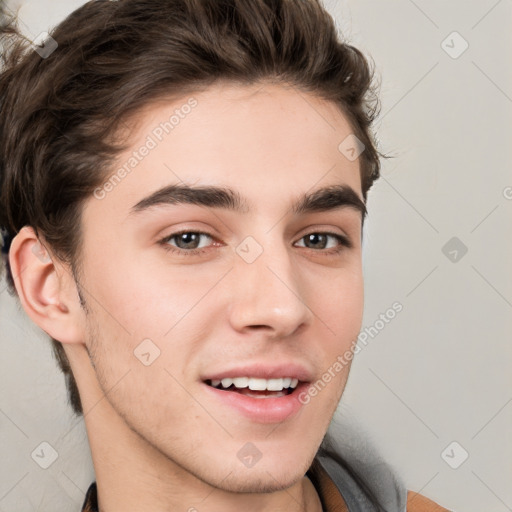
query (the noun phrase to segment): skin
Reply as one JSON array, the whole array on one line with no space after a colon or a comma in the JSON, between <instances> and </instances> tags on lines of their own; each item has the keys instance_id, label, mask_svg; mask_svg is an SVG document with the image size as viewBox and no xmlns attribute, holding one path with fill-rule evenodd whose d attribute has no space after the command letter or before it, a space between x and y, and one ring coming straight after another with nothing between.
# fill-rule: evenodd
<instances>
[{"instance_id":1,"label":"skin","mask_svg":"<svg viewBox=\"0 0 512 512\"><path fill-rule=\"evenodd\" d=\"M362 198L358 160L350 161L337 148L352 131L345 117L334 104L283 85L265 84L246 86L218 84L196 94L197 107L102 200L90 196L83 207L81 267L78 287L68 266L53 257L46 259L33 254L37 240L31 227L24 227L13 241L10 257L22 305L34 322L64 345L79 387L97 481L100 510L126 510L271 511L321 511L320 499L309 479L304 476L326 432L346 383L350 366L345 366L299 413L279 423L266 424L250 420L207 395L200 377L241 363L298 362L310 370L316 381L355 340L361 327L363 304L361 241L362 214L353 208L294 216L290 206L300 195L327 185L348 184ZM246 199L252 209L245 213L185 204L163 205L130 216L132 206L164 185L179 184L230 186ZM131 149L118 157L121 166L157 125L187 101L188 97L151 105L138 115ZM201 239L202 254L186 256L167 251L160 240L184 229L212 234ZM264 250L254 262L248 264L235 250L247 236L252 236ZM143 339L149 339L160 349L159 357L147 367L133 354ZM342 247L336 239L328 236L326 249L319 243L306 247L305 234L332 232L348 237L353 247ZM253 467L245 467L236 454L249 441L263 454ZM176 237L166 244L179 249Z\"/></svg>"}]
</instances>

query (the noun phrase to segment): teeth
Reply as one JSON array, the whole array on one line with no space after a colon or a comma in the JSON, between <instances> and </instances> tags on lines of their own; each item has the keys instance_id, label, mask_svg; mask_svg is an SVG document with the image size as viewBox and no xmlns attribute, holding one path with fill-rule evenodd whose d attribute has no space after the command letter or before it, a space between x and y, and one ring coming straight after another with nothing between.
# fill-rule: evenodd
<instances>
[{"instance_id":1,"label":"teeth","mask_svg":"<svg viewBox=\"0 0 512 512\"><path fill-rule=\"evenodd\" d=\"M267 381L266 379L256 378L249 378L249 381L248 386L250 390L262 390L260 391L267 389Z\"/></svg>"},{"instance_id":2,"label":"teeth","mask_svg":"<svg viewBox=\"0 0 512 512\"><path fill-rule=\"evenodd\" d=\"M267 390L274 391L282 391L283 387L283 380L282 378L278 378L276 379L269 379L267 382L267 387L266 385Z\"/></svg>"},{"instance_id":3,"label":"teeth","mask_svg":"<svg viewBox=\"0 0 512 512\"><path fill-rule=\"evenodd\" d=\"M230 387L232 385L233 381L231 378L225 378L221 380L221 382L223 387L226 388Z\"/></svg>"},{"instance_id":4,"label":"teeth","mask_svg":"<svg viewBox=\"0 0 512 512\"><path fill-rule=\"evenodd\" d=\"M249 378L245 377L240 377L238 378L234 378L233 380L233 384L234 384L236 388L244 388L248 387L249 383Z\"/></svg>"},{"instance_id":5,"label":"teeth","mask_svg":"<svg viewBox=\"0 0 512 512\"><path fill-rule=\"evenodd\" d=\"M213 387L221 387L226 389L233 385L237 388L248 388L255 391L261 391L265 390L272 391L281 391L284 389L290 388L295 389L298 384L298 379L286 377L287 378L275 378L269 379L246 377L238 377L234 378L224 378L220 380L215 379L210 382Z\"/></svg>"}]
</instances>

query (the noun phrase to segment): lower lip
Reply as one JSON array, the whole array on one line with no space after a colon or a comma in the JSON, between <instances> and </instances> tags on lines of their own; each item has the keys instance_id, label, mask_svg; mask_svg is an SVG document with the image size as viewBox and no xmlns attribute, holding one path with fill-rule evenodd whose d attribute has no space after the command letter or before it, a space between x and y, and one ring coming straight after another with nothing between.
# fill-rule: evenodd
<instances>
[{"instance_id":1,"label":"lower lip","mask_svg":"<svg viewBox=\"0 0 512 512\"><path fill-rule=\"evenodd\" d=\"M279 423L291 418L300 410L303 405L299 400L300 393L308 388L309 383L300 383L291 394L280 397L272 398L253 398L234 391L227 391L218 389L203 383L207 389L206 391L211 394L212 398L234 408L240 413L252 421L260 423Z\"/></svg>"}]
</instances>

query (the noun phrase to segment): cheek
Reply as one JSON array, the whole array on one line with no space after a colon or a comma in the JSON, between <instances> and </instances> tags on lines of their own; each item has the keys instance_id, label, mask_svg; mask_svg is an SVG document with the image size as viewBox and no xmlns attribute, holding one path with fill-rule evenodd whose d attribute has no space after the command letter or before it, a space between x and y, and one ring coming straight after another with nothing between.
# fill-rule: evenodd
<instances>
[{"instance_id":1,"label":"cheek","mask_svg":"<svg viewBox=\"0 0 512 512\"><path fill-rule=\"evenodd\" d=\"M180 332L186 325L189 337L194 338L201 329L201 324L212 325L225 315L230 302L239 300L229 292L229 277L221 285L219 276L223 276L233 267L233 261L228 259L210 262L203 265L166 265L157 258L137 259L127 251L126 254L117 254L115 259L106 256L103 264L87 269L87 287L91 292L93 305L104 334L107 327L110 336L127 339L132 349L145 338L170 341L168 335L171 331ZM363 281L360 260L355 252L338 268L323 268L317 264L304 263L296 272L299 297L314 314L310 328L316 331L325 330L325 348L329 355L356 339L361 326L363 310Z\"/></svg>"},{"instance_id":2,"label":"cheek","mask_svg":"<svg viewBox=\"0 0 512 512\"><path fill-rule=\"evenodd\" d=\"M361 327L363 315L364 293L363 281L361 273L357 272L340 271L337 279L332 279L317 307L321 319L318 323L319 328L324 332L319 343L319 353L323 355L321 383L317 386L317 390L323 397L325 407L330 411L335 409L344 390L354 355L354 349ZM320 392L324 385L330 390L326 393Z\"/></svg>"},{"instance_id":3,"label":"cheek","mask_svg":"<svg viewBox=\"0 0 512 512\"><path fill-rule=\"evenodd\" d=\"M105 264L89 270L87 287L90 291L93 308L101 322L102 328L107 325L121 336L137 339L152 338L161 338L196 309L206 312L201 307L201 299L209 289L213 287L223 272L215 270L194 270L189 266L181 269L178 265L171 266L157 265L152 262L134 264L133 258L117 258L114 264Z\"/></svg>"},{"instance_id":4,"label":"cheek","mask_svg":"<svg viewBox=\"0 0 512 512\"><path fill-rule=\"evenodd\" d=\"M324 280L324 288L315 295L315 306L318 311L318 315L324 322L333 336L336 340L335 344L339 346L339 344L345 345L356 339L362 324L364 300L364 290L362 274L359 270L340 270L337 275Z\"/></svg>"}]
</instances>

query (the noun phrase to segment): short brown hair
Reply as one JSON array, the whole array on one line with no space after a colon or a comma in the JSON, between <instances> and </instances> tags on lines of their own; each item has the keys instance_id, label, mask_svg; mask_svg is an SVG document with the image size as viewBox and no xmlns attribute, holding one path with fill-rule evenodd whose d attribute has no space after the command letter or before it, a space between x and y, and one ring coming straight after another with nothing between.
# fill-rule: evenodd
<instances>
[{"instance_id":1,"label":"short brown hair","mask_svg":"<svg viewBox=\"0 0 512 512\"><path fill-rule=\"evenodd\" d=\"M43 58L19 32L14 18L3 22L1 30L4 49L0 82L0 225L6 232L4 253L8 252L9 240L25 225L31 226L47 243L53 255L72 266L74 276L80 262L80 225L81 205L112 171L112 160L125 148L117 134L129 118L157 99L179 97L208 87L217 81L250 84L267 80L277 83L286 83L338 105L347 118L354 133L366 147L360 158L363 198L380 172L379 155L370 128L378 109L372 70L367 60L359 50L339 39L333 20L318 0L95 0L87 3L72 13L49 34L59 46ZM53 348L59 365L66 377L70 402L77 416L83 413L76 383L61 343L52 339ZM14 280L6 260L8 285L14 294Z\"/></svg>"}]
</instances>

